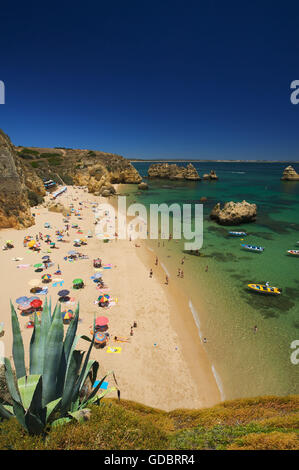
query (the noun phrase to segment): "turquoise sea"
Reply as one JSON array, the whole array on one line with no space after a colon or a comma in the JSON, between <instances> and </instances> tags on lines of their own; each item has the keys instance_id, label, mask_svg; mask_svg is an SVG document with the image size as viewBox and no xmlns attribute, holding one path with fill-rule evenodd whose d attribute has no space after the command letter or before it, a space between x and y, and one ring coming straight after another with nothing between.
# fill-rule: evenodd
<instances>
[{"instance_id":1,"label":"turquoise sea","mask_svg":"<svg viewBox=\"0 0 299 470\"><path fill-rule=\"evenodd\" d=\"M299 239L299 182L283 182L279 179L288 163L236 163L205 162L193 164L201 175L214 169L219 177L219 181L175 182L164 180L149 180L149 191L139 191L128 189L131 201L139 201L147 206L151 203L192 203L198 203L202 195L208 199L204 206L204 239L200 257L184 253L183 241L172 240L159 243L155 240L149 242L172 279L176 277L181 259L185 254L184 279L179 280L189 299L189 306L195 319L200 337L207 338L206 349L223 398L228 399L261 395L299 393L299 365L293 365L290 359L292 341L299 340L299 257L287 256L287 250L296 248L296 243ZM217 202L244 200L258 205L258 217L256 223L248 224L233 228L220 226L209 219L210 211ZM282 295L278 297L262 296L249 291L246 284L251 283L267 282L282 289ZM265 247L265 251L261 254L243 251L239 245L248 243ZM244 241L228 236L228 230L239 230L249 232ZM133 162L142 176L146 177L150 162ZM294 164L295 169L299 170L299 165Z\"/></svg>"}]
</instances>

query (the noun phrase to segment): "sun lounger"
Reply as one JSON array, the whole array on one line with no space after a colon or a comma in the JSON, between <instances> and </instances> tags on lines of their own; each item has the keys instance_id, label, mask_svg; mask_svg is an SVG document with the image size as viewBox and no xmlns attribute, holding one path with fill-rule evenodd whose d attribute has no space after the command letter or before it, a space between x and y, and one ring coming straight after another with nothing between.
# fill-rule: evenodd
<instances>
[{"instance_id":1,"label":"sun lounger","mask_svg":"<svg viewBox=\"0 0 299 470\"><path fill-rule=\"evenodd\" d=\"M110 345L107 349L107 353L121 353L122 348L120 347L110 347Z\"/></svg>"}]
</instances>

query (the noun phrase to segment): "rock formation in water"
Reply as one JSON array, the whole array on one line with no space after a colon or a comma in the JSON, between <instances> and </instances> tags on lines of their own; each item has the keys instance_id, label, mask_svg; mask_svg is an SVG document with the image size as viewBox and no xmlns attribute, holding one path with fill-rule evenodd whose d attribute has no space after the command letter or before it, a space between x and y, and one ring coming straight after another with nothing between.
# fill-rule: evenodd
<instances>
[{"instance_id":1,"label":"rock formation in water","mask_svg":"<svg viewBox=\"0 0 299 470\"><path fill-rule=\"evenodd\" d=\"M209 174L204 174L203 177L204 180L218 180L218 177L215 171L213 170L211 170Z\"/></svg>"},{"instance_id":2,"label":"rock formation in water","mask_svg":"<svg viewBox=\"0 0 299 470\"><path fill-rule=\"evenodd\" d=\"M290 165L284 169L282 178L281 179L281 180L288 181L299 181L299 175L291 165Z\"/></svg>"},{"instance_id":3,"label":"rock formation in water","mask_svg":"<svg viewBox=\"0 0 299 470\"><path fill-rule=\"evenodd\" d=\"M185 167L176 165L178 164L160 163L156 163L158 164L153 164L149 166L148 173L148 177L153 179L156 178L166 179L173 180L186 180L195 181L201 179L197 171L194 166L190 163Z\"/></svg>"},{"instance_id":4,"label":"rock formation in water","mask_svg":"<svg viewBox=\"0 0 299 470\"><path fill-rule=\"evenodd\" d=\"M222 225L238 225L244 223L253 222L256 220L257 212L257 208L256 204L251 204L245 201L241 202L235 202L231 201L225 203L223 208L221 210L221 204L217 203L214 207L209 217L214 220L218 223Z\"/></svg>"},{"instance_id":5,"label":"rock formation in water","mask_svg":"<svg viewBox=\"0 0 299 470\"><path fill-rule=\"evenodd\" d=\"M44 185L41 179L37 176L32 168L25 162L21 161L16 152L9 138L4 132L0 130L0 228L9 228L11 227L19 229L30 226L34 224L34 219L31 214L30 207L30 198L36 197L45 195Z\"/></svg>"},{"instance_id":6,"label":"rock formation in water","mask_svg":"<svg viewBox=\"0 0 299 470\"><path fill-rule=\"evenodd\" d=\"M147 190L148 188L148 184L146 182L142 182L138 185L138 189L143 190Z\"/></svg>"}]
</instances>

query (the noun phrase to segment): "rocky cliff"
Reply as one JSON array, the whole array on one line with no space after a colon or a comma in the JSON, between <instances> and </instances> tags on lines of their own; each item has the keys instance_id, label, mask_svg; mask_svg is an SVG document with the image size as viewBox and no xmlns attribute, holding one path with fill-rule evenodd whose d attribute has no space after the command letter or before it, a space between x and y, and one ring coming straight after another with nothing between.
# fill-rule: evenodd
<instances>
[{"instance_id":1,"label":"rocky cliff","mask_svg":"<svg viewBox=\"0 0 299 470\"><path fill-rule=\"evenodd\" d=\"M148 173L148 177L154 179L152 178L157 178L175 180L193 180L193 181L201 179L197 171L194 166L190 162L187 167L179 166L176 164L160 163L156 163L158 164L153 164L149 166Z\"/></svg>"},{"instance_id":2,"label":"rocky cliff","mask_svg":"<svg viewBox=\"0 0 299 470\"><path fill-rule=\"evenodd\" d=\"M28 164L20 160L9 138L4 132L0 130L0 228L6 228L13 227L18 229L30 226L34 224L34 219L31 214L30 209L30 196L36 195L36 197L45 195L43 183Z\"/></svg>"},{"instance_id":3,"label":"rocky cliff","mask_svg":"<svg viewBox=\"0 0 299 470\"><path fill-rule=\"evenodd\" d=\"M31 148L18 147L17 151L20 157L30 163L40 177L54 180L59 184L73 184L83 186L87 186L88 191L97 195L108 196L115 192L113 185L117 183L138 184L143 180L137 170L122 156L103 152L83 149L47 148Z\"/></svg>"},{"instance_id":4,"label":"rocky cliff","mask_svg":"<svg viewBox=\"0 0 299 470\"><path fill-rule=\"evenodd\" d=\"M245 201L239 202L235 202L231 201L225 203L223 208L221 210L221 204L217 203L214 207L209 217L214 220L218 223L222 225L238 225L243 223L252 222L256 221L257 212L257 208L256 204L251 204Z\"/></svg>"},{"instance_id":5,"label":"rocky cliff","mask_svg":"<svg viewBox=\"0 0 299 470\"><path fill-rule=\"evenodd\" d=\"M283 172L283 176L282 176L281 180L290 181L299 181L299 175L291 165L287 167L286 167Z\"/></svg>"}]
</instances>

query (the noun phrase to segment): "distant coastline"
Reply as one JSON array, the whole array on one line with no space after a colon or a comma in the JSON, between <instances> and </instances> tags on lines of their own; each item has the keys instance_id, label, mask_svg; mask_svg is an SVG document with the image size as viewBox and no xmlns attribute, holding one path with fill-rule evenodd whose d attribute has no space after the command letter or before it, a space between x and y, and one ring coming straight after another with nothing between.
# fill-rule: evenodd
<instances>
[{"instance_id":1,"label":"distant coastline","mask_svg":"<svg viewBox=\"0 0 299 470\"><path fill-rule=\"evenodd\" d=\"M299 159L298 161L290 160L255 160L238 160L234 159L230 160L223 160L219 159L215 160L197 159L132 159L128 158L129 163L130 162L162 162L166 163L171 162L183 162L181 163L190 162L200 162L204 163L208 162L213 163L281 163L279 164L286 163L292 163L299 164Z\"/></svg>"}]
</instances>

